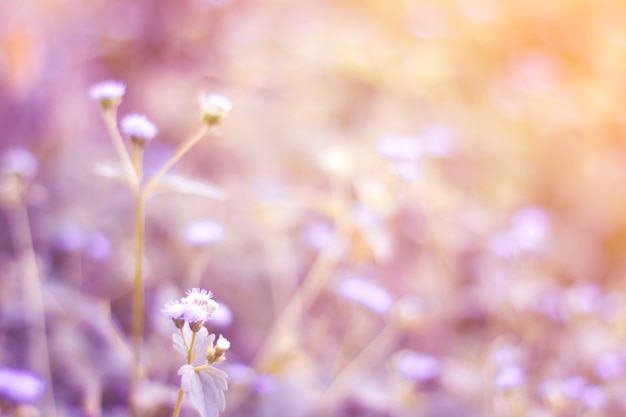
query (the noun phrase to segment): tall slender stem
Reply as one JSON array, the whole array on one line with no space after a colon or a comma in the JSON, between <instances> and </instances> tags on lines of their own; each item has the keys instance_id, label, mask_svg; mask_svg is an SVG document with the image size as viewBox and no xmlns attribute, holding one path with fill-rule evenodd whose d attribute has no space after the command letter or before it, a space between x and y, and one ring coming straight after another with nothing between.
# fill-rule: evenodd
<instances>
[{"instance_id":1,"label":"tall slender stem","mask_svg":"<svg viewBox=\"0 0 626 417\"><path fill-rule=\"evenodd\" d=\"M145 206L143 196L140 192L137 196L136 209L136 236L135 259L135 267L133 283L133 324L132 328L133 338L134 365L133 376L133 390L134 392L141 378L141 354L142 338L144 323L144 311L143 276L143 260L145 229Z\"/></svg>"},{"instance_id":2,"label":"tall slender stem","mask_svg":"<svg viewBox=\"0 0 626 417\"><path fill-rule=\"evenodd\" d=\"M150 181L145 188L143 192L144 197L148 197L158 186L161 179L172 167L177 162L196 144L201 140L210 129L210 125L204 125L179 148L175 154Z\"/></svg>"},{"instance_id":3,"label":"tall slender stem","mask_svg":"<svg viewBox=\"0 0 626 417\"><path fill-rule=\"evenodd\" d=\"M139 193L140 184L139 183L139 179L136 175L133 163L117 126L117 121L116 108L111 108L104 111L103 114L108 131L121 163L132 188L135 192Z\"/></svg>"}]
</instances>

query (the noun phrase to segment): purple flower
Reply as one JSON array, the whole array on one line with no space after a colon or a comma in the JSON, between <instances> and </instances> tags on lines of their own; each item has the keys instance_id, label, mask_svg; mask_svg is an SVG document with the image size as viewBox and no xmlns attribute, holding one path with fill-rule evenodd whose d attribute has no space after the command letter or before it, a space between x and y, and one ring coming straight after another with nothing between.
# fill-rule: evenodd
<instances>
[{"instance_id":1,"label":"purple flower","mask_svg":"<svg viewBox=\"0 0 626 417\"><path fill-rule=\"evenodd\" d=\"M524 370L517 366L507 366L499 371L494 380L494 387L500 389L509 389L517 387L521 385L525 382L526 378L526 374Z\"/></svg>"},{"instance_id":2,"label":"purple flower","mask_svg":"<svg viewBox=\"0 0 626 417\"><path fill-rule=\"evenodd\" d=\"M2 157L1 166L2 171L7 174L14 174L30 180L34 178L38 171L39 165L36 158L27 150L20 148L13 148L6 150Z\"/></svg>"},{"instance_id":3,"label":"purple flower","mask_svg":"<svg viewBox=\"0 0 626 417\"><path fill-rule=\"evenodd\" d=\"M202 220L204 221L199 221L189 224L185 232L185 237L187 241L191 246L198 247L210 245L219 242L224 238L225 234L224 228L219 223L209 220Z\"/></svg>"},{"instance_id":4,"label":"purple flower","mask_svg":"<svg viewBox=\"0 0 626 417\"><path fill-rule=\"evenodd\" d=\"M162 312L172 320L180 320L185 318L185 305L177 301L172 301L163 306Z\"/></svg>"},{"instance_id":5,"label":"purple flower","mask_svg":"<svg viewBox=\"0 0 626 417\"><path fill-rule=\"evenodd\" d=\"M399 372L408 379L419 381L425 381L433 379L439 375L441 371L441 365L439 360L435 357L411 351L405 351L401 353L396 361L396 366Z\"/></svg>"},{"instance_id":6,"label":"purple flower","mask_svg":"<svg viewBox=\"0 0 626 417\"><path fill-rule=\"evenodd\" d=\"M224 304L220 302L218 307L213 313L211 317L211 323L215 326L221 328L227 328L232 324L233 318L232 312L229 307Z\"/></svg>"},{"instance_id":7,"label":"purple flower","mask_svg":"<svg viewBox=\"0 0 626 417\"><path fill-rule=\"evenodd\" d=\"M182 304L184 311L183 316L185 320L191 324L196 323L203 323L210 318L210 314L207 309L203 306L198 304L192 303L186 303Z\"/></svg>"},{"instance_id":8,"label":"purple flower","mask_svg":"<svg viewBox=\"0 0 626 417\"><path fill-rule=\"evenodd\" d=\"M613 353L608 353L603 355L595 362L594 367L594 373L601 379L606 380L615 379L619 377L624 373L624 369L625 365L623 359L620 355Z\"/></svg>"},{"instance_id":9,"label":"purple flower","mask_svg":"<svg viewBox=\"0 0 626 417\"><path fill-rule=\"evenodd\" d=\"M342 297L347 300L361 304L376 313L383 314L389 312L393 305L393 298L385 289L375 284L359 278L349 278L342 281L337 287L336 292Z\"/></svg>"},{"instance_id":10,"label":"purple flower","mask_svg":"<svg viewBox=\"0 0 626 417\"><path fill-rule=\"evenodd\" d=\"M30 372L7 368L0 368L0 397L8 402L16 404L33 403L39 400L43 394L45 389L45 382L38 376Z\"/></svg>"},{"instance_id":11,"label":"purple flower","mask_svg":"<svg viewBox=\"0 0 626 417\"><path fill-rule=\"evenodd\" d=\"M152 140L157 134L158 130L154 124L143 115L139 114L131 114L123 118L121 122L121 130L126 134L131 137L132 140L136 140L142 142L146 142Z\"/></svg>"},{"instance_id":12,"label":"purple flower","mask_svg":"<svg viewBox=\"0 0 626 417\"><path fill-rule=\"evenodd\" d=\"M122 97L125 93L126 88L124 84L119 82L113 81L105 81L91 86L88 93L91 98L95 100L107 100L118 99Z\"/></svg>"},{"instance_id":13,"label":"purple flower","mask_svg":"<svg viewBox=\"0 0 626 417\"><path fill-rule=\"evenodd\" d=\"M584 388L581 395L581 401L584 405L590 409L597 410L603 408L607 401L607 394L600 386L591 385Z\"/></svg>"},{"instance_id":14,"label":"purple flower","mask_svg":"<svg viewBox=\"0 0 626 417\"><path fill-rule=\"evenodd\" d=\"M502 257L507 257L515 255L519 253L530 253L537 252L542 249L550 236L551 230L550 218L544 210L538 207L527 207L516 212L512 217L508 228L494 237L491 242L490 248L493 254Z\"/></svg>"}]
</instances>

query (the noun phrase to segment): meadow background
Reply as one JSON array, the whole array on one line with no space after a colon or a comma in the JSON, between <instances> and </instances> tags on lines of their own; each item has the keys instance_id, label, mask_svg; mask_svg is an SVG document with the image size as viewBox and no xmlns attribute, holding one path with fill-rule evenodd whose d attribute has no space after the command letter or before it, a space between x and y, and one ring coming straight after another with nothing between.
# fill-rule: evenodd
<instances>
[{"instance_id":1,"label":"meadow background","mask_svg":"<svg viewBox=\"0 0 626 417\"><path fill-rule=\"evenodd\" d=\"M25 412L65 416L128 416L133 245L133 196L123 184L98 174L96 167L117 161L97 104L87 96L88 87L103 80L123 81L128 87L119 114L143 113L159 127L159 134L146 150L146 175L157 169L199 123L198 93L205 91L227 95L234 107L223 123L176 166L177 174L219 186L228 196L223 200L173 193L156 194L147 203L144 364L146 379L134 400L144 416L169 416L175 401L181 360L171 347L172 322L160 312L163 305L193 287L209 288L221 306L208 330L226 336L233 344L222 367L230 375L225 417L262 416L614 416L626 413L626 308L624 289L626 230L626 4L617 0L508 1L482 0L404 1L100 0L3 0L0 4L0 134L2 214L0 218L0 365L49 378L45 395ZM47 338L41 340L32 285L39 280ZM27 171L27 195L15 202L11 180ZM18 402L6 388L14 383L0 378L0 396L5 404ZM16 148L27 150L36 159L36 176L32 165ZM182 415L197 415L190 406Z\"/></svg>"}]
</instances>

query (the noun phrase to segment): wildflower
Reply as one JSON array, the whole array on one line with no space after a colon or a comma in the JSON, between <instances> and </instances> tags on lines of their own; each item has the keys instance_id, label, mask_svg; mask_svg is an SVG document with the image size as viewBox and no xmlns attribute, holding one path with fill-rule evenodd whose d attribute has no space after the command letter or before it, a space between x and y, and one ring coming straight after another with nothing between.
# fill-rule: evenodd
<instances>
[{"instance_id":1,"label":"wildflower","mask_svg":"<svg viewBox=\"0 0 626 417\"><path fill-rule=\"evenodd\" d=\"M93 85L89 90L89 95L92 99L100 101L101 106L104 110L111 108L116 107L120 104L126 88L124 84L116 81L106 81Z\"/></svg>"},{"instance_id":2,"label":"wildflower","mask_svg":"<svg viewBox=\"0 0 626 417\"><path fill-rule=\"evenodd\" d=\"M391 308L393 304L393 298L386 290L379 286L359 278L347 278L338 285L337 290L338 294L347 300L359 303L372 311L376 313L383 314L387 313Z\"/></svg>"},{"instance_id":3,"label":"wildflower","mask_svg":"<svg viewBox=\"0 0 626 417\"><path fill-rule=\"evenodd\" d=\"M497 256L506 257L523 253L537 253L544 247L551 233L551 227L549 215L542 209L538 207L527 207L516 212L511 219L509 227L505 230L494 237L491 242L490 247L492 253Z\"/></svg>"},{"instance_id":4,"label":"wildflower","mask_svg":"<svg viewBox=\"0 0 626 417\"><path fill-rule=\"evenodd\" d=\"M218 304L212 299L213 293L204 289L194 288L187 291L187 296L182 299L182 303L193 303L205 306L210 316L217 308Z\"/></svg>"},{"instance_id":5,"label":"wildflower","mask_svg":"<svg viewBox=\"0 0 626 417\"><path fill-rule=\"evenodd\" d=\"M228 98L223 95L206 93L201 96L201 103L203 114L203 122L210 126L215 125L221 121L228 113L232 109L232 104Z\"/></svg>"},{"instance_id":6,"label":"wildflower","mask_svg":"<svg viewBox=\"0 0 626 417\"><path fill-rule=\"evenodd\" d=\"M501 369L494 379L494 386L498 389L502 389L504 390L514 388L524 383L526 379L526 374L523 369L517 366L508 366Z\"/></svg>"},{"instance_id":7,"label":"wildflower","mask_svg":"<svg viewBox=\"0 0 626 417\"><path fill-rule=\"evenodd\" d=\"M141 146L143 146L154 138L158 131L155 125L147 119L144 115L138 114L132 114L123 118L121 122L121 128L124 133L128 135L133 142Z\"/></svg>"},{"instance_id":8,"label":"wildflower","mask_svg":"<svg viewBox=\"0 0 626 417\"><path fill-rule=\"evenodd\" d=\"M26 150L21 148L10 148L3 154L0 166L3 173L15 175L27 180L32 180L37 174L39 167L37 160L33 155L33 154Z\"/></svg>"},{"instance_id":9,"label":"wildflower","mask_svg":"<svg viewBox=\"0 0 626 417\"><path fill-rule=\"evenodd\" d=\"M162 310L162 312L166 315L171 319L172 319L177 328L183 328L185 321L185 305L180 303L179 301L173 301L166 304Z\"/></svg>"},{"instance_id":10,"label":"wildflower","mask_svg":"<svg viewBox=\"0 0 626 417\"><path fill-rule=\"evenodd\" d=\"M232 312L228 306L220 302L219 306L211 316L211 322L213 326L221 328L226 328L231 325L233 320L233 316Z\"/></svg>"},{"instance_id":11,"label":"wildflower","mask_svg":"<svg viewBox=\"0 0 626 417\"><path fill-rule=\"evenodd\" d=\"M599 358L595 363L593 368L595 375L599 378L603 380L609 380L618 378L624 373L625 367L624 361L620 354L612 353L606 353Z\"/></svg>"},{"instance_id":12,"label":"wildflower","mask_svg":"<svg viewBox=\"0 0 626 417\"><path fill-rule=\"evenodd\" d=\"M589 385L582 390L581 397L581 401L584 405L590 409L594 410L598 410L603 408L607 401L607 395L606 391L602 388L598 386L594 385Z\"/></svg>"},{"instance_id":13,"label":"wildflower","mask_svg":"<svg viewBox=\"0 0 626 417\"><path fill-rule=\"evenodd\" d=\"M191 246L198 247L210 245L219 242L224 238L225 234L224 228L219 223L209 220L203 220L194 222L188 225L185 233L185 237L187 241Z\"/></svg>"},{"instance_id":14,"label":"wildflower","mask_svg":"<svg viewBox=\"0 0 626 417\"><path fill-rule=\"evenodd\" d=\"M199 331L202 326L203 326L204 322L210 318L210 314L206 307L202 305L194 303L183 303L184 311L183 317L189 324L190 328L195 332Z\"/></svg>"},{"instance_id":15,"label":"wildflower","mask_svg":"<svg viewBox=\"0 0 626 417\"><path fill-rule=\"evenodd\" d=\"M39 400L43 394L45 387L45 382L38 376L30 372L8 368L0 368L0 398L10 403L16 404L33 403Z\"/></svg>"},{"instance_id":16,"label":"wildflower","mask_svg":"<svg viewBox=\"0 0 626 417\"><path fill-rule=\"evenodd\" d=\"M403 376L409 379L419 381L427 381L433 379L439 375L441 370L441 365L439 360L435 357L407 350L400 353L395 363L397 369Z\"/></svg>"},{"instance_id":17,"label":"wildflower","mask_svg":"<svg viewBox=\"0 0 626 417\"><path fill-rule=\"evenodd\" d=\"M224 337L220 335L215 344L214 357L214 362L222 362L225 358L225 352L229 349L231 345L229 341Z\"/></svg>"}]
</instances>

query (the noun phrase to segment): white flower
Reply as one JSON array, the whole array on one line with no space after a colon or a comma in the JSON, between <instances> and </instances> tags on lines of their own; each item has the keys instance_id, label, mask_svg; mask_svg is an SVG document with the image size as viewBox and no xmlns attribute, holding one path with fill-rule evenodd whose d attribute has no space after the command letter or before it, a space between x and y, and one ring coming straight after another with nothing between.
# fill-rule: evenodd
<instances>
[{"instance_id":1,"label":"white flower","mask_svg":"<svg viewBox=\"0 0 626 417\"><path fill-rule=\"evenodd\" d=\"M220 335L216 342L215 346L217 350L225 351L229 349L231 345L229 341L224 337Z\"/></svg>"},{"instance_id":2,"label":"white flower","mask_svg":"<svg viewBox=\"0 0 626 417\"><path fill-rule=\"evenodd\" d=\"M210 125L212 125L217 123L228 114L232 107L232 103L226 96L219 94L206 93L201 96L201 105L204 116L204 122Z\"/></svg>"},{"instance_id":3,"label":"white flower","mask_svg":"<svg viewBox=\"0 0 626 417\"><path fill-rule=\"evenodd\" d=\"M130 136L131 140L142 142L146 142L152 140L158 132L156 126L143 115L137 114L132 114L123 118L121 122L121 128L124 133Z\"/></svg>"},{"instance_id":4,"label":"white flower","mask_svg":"<svg viewBox=\"0 0 626 417\"><path fill-rule=\"evenodd\" d=\"M95 100L107 100L120 99L124 94L126 89L125 84L119 82L113 81L105 81L91 86L88 93L91 98Z\"/></svg>"}]
</instances>

